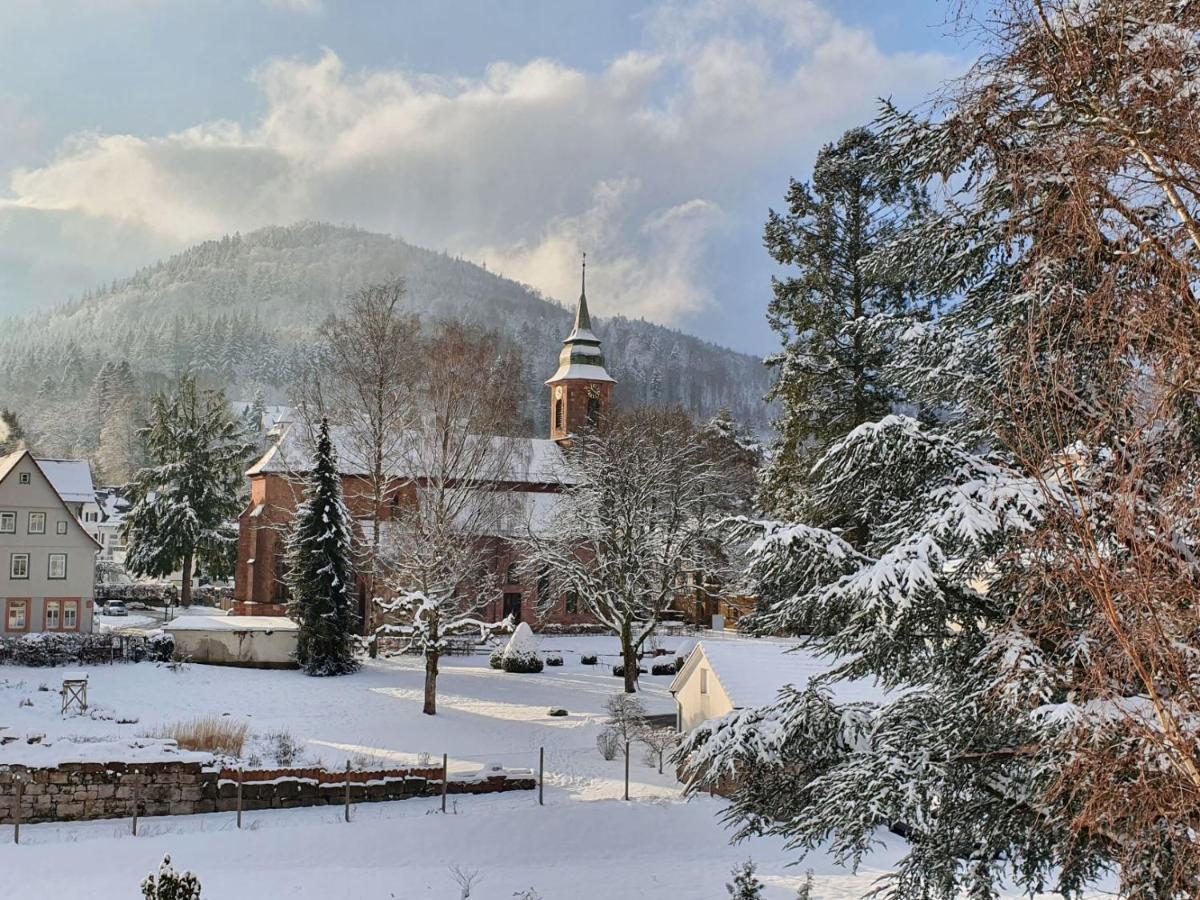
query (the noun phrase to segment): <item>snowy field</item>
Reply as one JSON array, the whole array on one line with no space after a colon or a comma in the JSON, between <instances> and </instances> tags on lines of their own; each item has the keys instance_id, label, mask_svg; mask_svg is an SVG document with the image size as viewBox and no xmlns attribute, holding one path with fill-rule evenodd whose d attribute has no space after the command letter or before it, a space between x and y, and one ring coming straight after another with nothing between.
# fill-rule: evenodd
<instances>
[{"instance_id":1,"label":"snowy field","mask_svg":"<svg viewBox=\"0 0 1200 900\"><path fill-rule=\"evenodd\" d=\"M531 676L489 670L485 656L447 658L439 682L439 716L421 715L422 661L407 657L368 663L356 676L317 680L292 671L259 671L192 665L179 671L149 663L91 667L89 715L60 719L56 692L64 670L0 667L0 727L17 736L41 734L59 750L63 741L138 737L172 722L213 714L248 723L254 750L268 755L282 733L293 738L305 763L388 765L450 755L452 769L467 771L487 762L535 769L540 746L546 748L546 806L538 807L536 792L458 798L451 815L436 814L437 801L415 800L355 806L350 825L333 808L250 812L240 833L231 814L144 819L135 839L126 820L24 826L21 846L13 846L11 828L0 828L0 898L56 897L128 900L166 852L177 866L197 872L209 898L459 898L450 866L480 873L471 900L506 900L531 887L545 900L606 900L613 897L722 899L731 867L752 856L771 900L793 898L807 868L815 872L813 898L859 898L904 847L900 839L881 834L885 846L855 875L816 856L793 868L781 842L761 838L732 848L719 817L725 803L719 798L681 799L678 784L633 753L630 803L622 801L623 761L605 761L594 746L606 699L622 684L608 672L618 647L615 638L545 637L542 649L562 651L566 666ZM668 677L646 675L642 694L650 713L673 713ZM580 665L581 653L608 654L597 668ZM12 744L0 748L0 764L17 759ZM552 704L569 709L566 719L545 715ZM682 639L663 639L671 649Z\"/></svg>"}]
</instances>

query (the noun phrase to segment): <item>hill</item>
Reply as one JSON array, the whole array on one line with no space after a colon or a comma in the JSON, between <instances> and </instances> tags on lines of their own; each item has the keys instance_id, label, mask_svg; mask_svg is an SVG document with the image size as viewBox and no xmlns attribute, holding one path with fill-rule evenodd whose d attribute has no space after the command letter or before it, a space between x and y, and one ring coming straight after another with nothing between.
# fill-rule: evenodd
<instances>
[{"instance_id":1,"label":"hill","mask_svg":"<svg viewBox=\"0 0 1200 900\"><path fill-rule=\"evenodd\" d=\"M548 411L542 381L553 372L560 342L570 328L571 311L527 286L499 276L465 260L419 248L388 236L320 223L302 223L207 241L40 315L2 323L0 337L0 405L15 408L44 453L90 455L96 448L105 397L132 388L142 395L187 372L225 389L230 396L282 402L308 356L316 326L360 285L401 275L407 280L407 308L426 318L446 317L481 323L502 332L522 350L526 372L529 420L537 433L546 431ZM769 380L760 360L656 324L617 317L596 320L612 374L619 380L618 404L680 404L698 416L708 416L724 405L754 429L766 429L768 413L761 400Z\"/></svg>"}]
</instances>

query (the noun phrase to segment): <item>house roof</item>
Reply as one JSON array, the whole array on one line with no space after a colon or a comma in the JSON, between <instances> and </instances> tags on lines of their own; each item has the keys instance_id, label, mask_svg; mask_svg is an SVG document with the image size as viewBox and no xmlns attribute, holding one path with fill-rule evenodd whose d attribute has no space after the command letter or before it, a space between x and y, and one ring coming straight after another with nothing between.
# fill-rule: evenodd
<instances>
[{"instance_id":1,"label":"house roof","mask_svg":"<svg viewBox=\"0 0 1200 900\"><path fill-rule=\"evenodd\" d=\"M561 449L557 443L548 439L479 437L495 446L497 465L489 480L498 483L541 485L556 485L569 483ZM312 448L302 426L290 422L283 427L275 441L258 461L247 471L247 475L270 473L289 474L302 474L311 468ZM329 435L337 453L340 473L344 475L367 475L367 466L358 463L347 429L332 425ZM417 460L409 458L407 464L401 463L396 474L396 479L420 478L423 474Z\"/></svg>"},{"instance_id":2,"label":"house roof","mask_svg":"<svg viewBox=\"0 0 1200 900\"><path fill-rule=\"evenodd\" d=\"M77 503L96 502L95 492L90 465L86 460L72 459L56 459L34 458L63 501Z\"/></svg>"},{"instance_id":3,"label":"house roof","mask_svg":"<svg viewBox=\"0 0 1200 900\"><path fill-rule=\"evenodd\" d=\"M827 659L819 657L811 650L799 648L793 643L762 639L732 638L724 640L708 640L698 643L671 684L670 691L676 693L704 659L736 709L772 704L784 686L803 689L811 679L830 670L833 664ZM880 699L885 692L869 680L836 682L835 694L843 702Z\"/></svg>"},{"instance_id":4,"label":"house roof","mask_svg":"<svg viewBox=\"0 0 1200 900\"><path fill-rule=\"evenodd\" d=\"M0 459L0 482L1 484L23 459L28 455L42 479L52 490L68 517L68 521L97 548L102 547L94 536L87 532L77 518L66 505L66 502L50 480L42 467L42 463L30 454L28 450L19 450Z\"/></svg>"}]
</instances>

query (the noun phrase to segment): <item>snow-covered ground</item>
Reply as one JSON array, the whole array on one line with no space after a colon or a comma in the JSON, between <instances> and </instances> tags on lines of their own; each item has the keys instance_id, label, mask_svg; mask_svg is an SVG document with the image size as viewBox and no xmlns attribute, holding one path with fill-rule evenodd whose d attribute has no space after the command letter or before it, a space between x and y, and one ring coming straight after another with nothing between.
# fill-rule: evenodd
<instances>
[{"instance_id":1,"label":"snow-covered ground","mask_svg":"<svg viewBox=\"0 0 1200 900\"><path fill-rule=\"evenodd\" d=\"M248 723L254 746L266 753L281 732L294 738L309 762L395 764L450 755L452 768L466 771L486 762L536 768L539 747L546 748L546 805L539 808L535 791L458 799L452 815L435 815L436 800L357 805L352 824L341 822L341 811L327 808L248 813L244 830L237 831L231 814L145 819L135 839L126 820L24 826L21 846L12 846L11 828L0 828L0 899L45 896L127 900L164 854L200 875L206 897L417 898L460 897L449 870L454 865L481 873L471 900L506 900L531 887L545 900L609 898L723 898L731 867L752 856L773 900L793 897L807 867L815 870L814 898L859 898L904 847L896 837L881 835L884 846L854 875L817 856L794 868L780 841L761 838L732 848L719 817L725 803L719 798L682 799L676 782L633 754L630 803L622 801L623 761L605 761L594 746L606 699L622 686L608 671L618 649L615 638L545 637L541 648L561 651L566 665L534 675L507 674L488 669L486 656L447 658L439 682L439 716L421 715L422 661L408 657L370 662L355 676L313 679L294 671L259 671L192 665L178 671L151 663L91 667L89 715L59 718L57 690L64 670L0 667L0 726L13 735L44 734L59 750L65 741L138 737L169 723L201 716L224 716ZM673 713L668 677L646 675L642 695L651 713ZM580 665L581 654L603 653L599 668ZM551 705L569 709L566 719L546 716ZM11 747L0 747L0 766Z\"/></svg>"}]
</instances>

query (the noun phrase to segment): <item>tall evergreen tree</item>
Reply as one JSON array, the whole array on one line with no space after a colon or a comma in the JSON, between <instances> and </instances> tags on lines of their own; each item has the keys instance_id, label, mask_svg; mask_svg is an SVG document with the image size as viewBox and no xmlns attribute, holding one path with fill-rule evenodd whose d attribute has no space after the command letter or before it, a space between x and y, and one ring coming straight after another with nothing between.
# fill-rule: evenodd
<instances>
[{"instance_id":1,"label":"tall evergreen tree","mask_svg":"<svg viewBox=\"0 0 1200 900\"><path fill-rule=\"evenodd\" d=\"M226 577L232 572L236 551L236 519L242 503L244 486L243 471L253 446L235 420L223 393L198 389L193 379L183 378L174 394L155 396L151 422L143 431L149 465L139 470L130 485L131 506L122 528L127 544L126 567L131 574L163 577L182 571L181 604L190 604L193 573L198 569L214 577Z\"/></svg>"},{"instance_id":2,"label":"tall evergreen tree","mask_svg":"<svg viewBox=\"0 0 1200 900\"><path fill-rule=\"evenodd\" d=\"M791 181L785 213L770 212L763 239L772 258L795 273L772 279L773 295L767 317L784 347L767 361L777 375L769 397L783 406L775 425L779 436L761 488L760 504L773 515L813 515L808 473L830 444L861 423L886 415L900 395L883 375L883 362L889 346L881 322L923 311L907 285L886 268L872 264L872 255L889 241L902 223L922 202L920 193L893 175L881 157L879 139L868 129L856 127L819 152L810 183ZM830 522L860 531L851 540L863 541L862 522Z\"/></svg>"},{"instance_id":3,"label":"tall evergreen tree","mask_svg":"<svg viewBox=\"0 0 1200 900\"><path fill-rule=\"evenodd\" d=\"M328 420L321 419L312 470L308 477L305 499L297 511L287 542L287 580L290 592L289 613L299 624L297 661L308 675L325 676L348 674L359 668L354 653L355 614L353 610L350 514L344 504L335 451L330 438Z\"/></svg>"}]
</instances>

